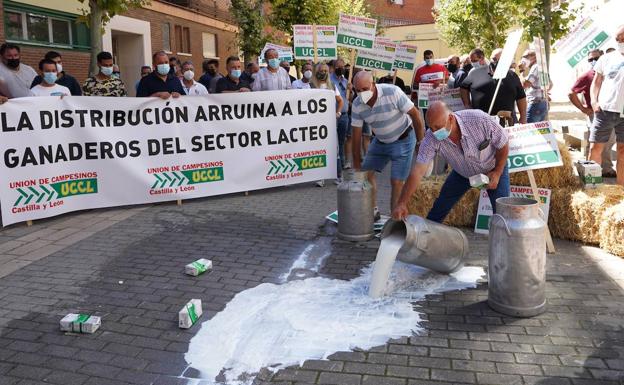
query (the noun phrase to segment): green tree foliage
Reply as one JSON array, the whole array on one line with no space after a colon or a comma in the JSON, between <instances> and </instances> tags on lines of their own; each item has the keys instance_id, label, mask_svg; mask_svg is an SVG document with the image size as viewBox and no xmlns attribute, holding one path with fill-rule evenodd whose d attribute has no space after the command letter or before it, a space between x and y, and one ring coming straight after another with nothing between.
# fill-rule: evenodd
<instances>
[{"instance_id":1,"label":"green tree foliage","mask_svg":"<svg viewBox=\"0 0 624 385\"><path fill-rule=\"evenodd\" d=\"M91 64L90 69L93 74L98 72L96 57L98 53L102 51L102 36L104 32L104 26L109 22L111 18L130 9L144 6L149 4L151 0L78 0L82 3L88 5L88 9L83 10L83 20L90 28L91 54Z\"/></svg>"},{"instance_id":2,"label":"green tree foliage","mask_svg":"<svg viewBox=\"0 0 624 385\"><path fill-rule=\"evenodd\" d=\"M266 42L266 38L264 34L265 20L265 16L263 10L264 4L264 0L231 0L230 11L237 23L239 27L238 39L240 48L244 55L244 62L247 63L255 59L262 49Z\"/></svg>"},{"instance_id":3,"label":"green tree foliage","mask_svg":"<svg viewBox=\"0 0 624 385\"><path fill-rule=\"evenodd\" d=\"M572 16L566 1L556 8L552 8L551 0L441 0L435 11L436 24L444 40L451 46L458 49L462 52L468 52L471 48L480 47L488 51L498 47L502 47L509 31L516 27L522 26L525 30L524 39L530 42L535 35L545 38L547 51L550 44L567 33Z\"/></svg>"}]
</instances>

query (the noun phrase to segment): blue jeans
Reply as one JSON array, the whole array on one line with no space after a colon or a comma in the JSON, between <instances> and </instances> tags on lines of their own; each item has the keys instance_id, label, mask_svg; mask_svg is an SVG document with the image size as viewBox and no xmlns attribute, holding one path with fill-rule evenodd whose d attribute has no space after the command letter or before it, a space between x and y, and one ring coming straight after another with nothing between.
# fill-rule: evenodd
<instances>
[{"instance_id":1,"label":"blue jeans","mask_svg":"<svg viewBox=\"0 0 624 385\"><path fill-rule=\"evenodd\" d=\"M540 122L545 120L547 112L547 101L543 99L532 103L528 105L527 114L527 122L530 123Z\"/></svg>"},{"instance_id":2,"label":"blue jeans","mask_svg":"<svg viewBox=\"0 0 624 385\"><path fill-rule=\"evenodd\" d=\"M455 171L452 171L447 178L440 192L440 193L428 215L427 219L437 222L442 223L453 207L471 187L468 178L463 177ZM496 199L510 196L510 180L507 166L506 165L502 174L501 174L497 188L493 190L487 190L494 212L496 212Z\"/></svg>"},{"instance_id":3,"label":"blue jeans","mask_svg":"<svg viewBox=\"0 0 624 385\"><path fill-rule=\"evenodd\" d=\"M405 181L409 175L411 169L412 161L416 143L416 137L413 129L411 126L406 129L409 130L408 136L400 140L390 143L383 143L376 137L372 140L365 158L362 164L362 169L367 171L372 170L380 172L384 169L388 162L391 162L391 179L396 180Z\"/></svg>"},{"instance_id":4,"label":"blue jeans","mask_svg":"<svg viewBox=\"0 0 624 385\"><path fill-rule=\"evenodd\" d=\"M338 150L338 154L337 173L338 178L340 178L342 173L342 167L345 162L344 144L345 144L348 128L350 125L350 118L347 113L343 113L337 121Z\"/></svg>"}]
</instances>

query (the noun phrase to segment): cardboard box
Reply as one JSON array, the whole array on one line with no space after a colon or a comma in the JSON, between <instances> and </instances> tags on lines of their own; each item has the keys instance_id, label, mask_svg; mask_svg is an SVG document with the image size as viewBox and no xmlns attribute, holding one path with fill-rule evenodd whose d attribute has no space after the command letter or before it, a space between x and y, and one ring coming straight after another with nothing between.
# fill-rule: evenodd
<instances>
[{"instance_id":1,"label":"cardboard box","mask_svg":"<svg viewBox=\"0 0 624 385\"><path fill-rule=\"evenodd\" d=\"M185 329L189 328L201 317L202 313L202 305L200 299L192 299L179 311L179 327Z\"/></svg>"},{"instance_id":2,"label":"cardboard box","mask_svg":"<svg viewBox=\"0 0 624 385\"><path fill-rule=\"evenodd\" d=\"M590 188L595 188L599 184L603 184L602 173L602 166L593 161L587 161L581 160L576 163L576 167L580 178L585 187Z\"/></svg>"},{"instance_id":3,"label":"cardboard box","mask_svg":"<svg viewBox=\"0 0 624 385\"><path fill-rule=\"evenodd\" d=\"M490 181L488 176L483 174L479 174L469 177L469 179L470 185L475 188L480 189L488 185Z\"/></svg>"},{"instance_id":4,"label":"cardboard box","mask_svg":"<svg viewBox=\"0 0 624 385\"><path fill-rule=\"evenodd\" d=\"M86 333L91 334L95 332L101 325L101 318L97 316L94 316L86 314L78 314L70 313L63 318L60 322L60 327L61 331L69 332L82 333Z\"/></svg>"},{"instance_id":5,"label":"cardboard box","mask_svg":"<svg viewBox=\"0 0 624 385\"><path fill-rule=\"evenodd\" d=\"M193 276L197 276L207 271L212 269L212 264L211 260L203 259L199 259L185 266L185 274Z\"/></svg>"}]
</instances>

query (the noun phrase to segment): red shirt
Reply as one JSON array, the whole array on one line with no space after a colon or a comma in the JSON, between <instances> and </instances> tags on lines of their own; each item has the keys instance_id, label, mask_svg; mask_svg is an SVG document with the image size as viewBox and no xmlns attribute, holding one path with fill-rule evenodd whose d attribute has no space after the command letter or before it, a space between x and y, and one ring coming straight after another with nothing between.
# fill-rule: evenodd
<instances>
[{"instance_id":1,"label":"red shirt","mask_svg":"<svg viewBox=\"0 0 624 385\"><path fill-rule=\"evenodd\" d=\"M591 86L595 73L594 69L591 69L585 73L578 78L574 84L572 88L572 92L577 93L577 94L582 93L586 107L592 108L591 103L591 99L590 90Z\"/></svg>"},{"instance_id":2,"label":"red shirt","mask_svg":"<svg viewBox=\"0 0 624 385\"><path fill-rule=\"evenodd\" d=\"M448 72L445 66L440 64L435 63L430 66L425 65L417 69L414 79L414 83L413 88L416 89L419 83L443 83L448 76Z\"/></svg>"}]
</instances>

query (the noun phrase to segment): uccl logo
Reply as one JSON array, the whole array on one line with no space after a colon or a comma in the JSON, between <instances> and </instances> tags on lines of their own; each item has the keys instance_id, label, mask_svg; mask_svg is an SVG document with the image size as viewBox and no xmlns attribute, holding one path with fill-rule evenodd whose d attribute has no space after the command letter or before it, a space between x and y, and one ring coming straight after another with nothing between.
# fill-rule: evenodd
<instances>
[{"instance_id":1,"label":"uccl logo","mask_svg":"<svg viewBox=\"0 0 624 385\"><path fill-rule=\"evenodd\" d=\"M60 182L47 185L43 184L36 186L31 186L27 188L16 188L17 192L20 194L13 206L23 205L27 205L31 203L35 203L48 202L54 199L60 199L77 195L94 194L98 193L98 183L97 178L87 178Z\"/></svg>"},{"instance_id":2,"label":"uccl logo","mask_svg":"<svg viewBox=\"0 0 624 385\"><path fill-rule=\"evenodd\" d=\"M267 175L288 173L289 172L301 171L318 168L326 167L327 165L326 155L316 155L312 156L289 159L270 160L269 163L270 167L267 173Z\"/></svg>"}]
</instances>

